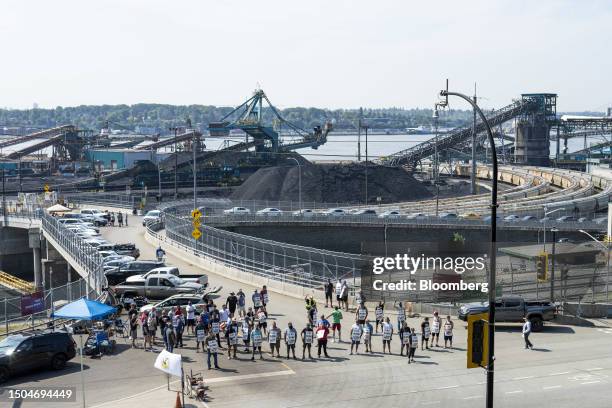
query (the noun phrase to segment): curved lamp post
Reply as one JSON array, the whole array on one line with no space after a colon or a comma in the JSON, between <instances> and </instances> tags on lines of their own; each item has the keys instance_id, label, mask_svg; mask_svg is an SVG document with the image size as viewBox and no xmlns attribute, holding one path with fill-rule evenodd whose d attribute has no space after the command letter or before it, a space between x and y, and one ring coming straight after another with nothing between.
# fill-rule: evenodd
<instances>
[{"instance_id":1,"label":"curved lamp post","mask_svg":"<svg viewBox=\"0 0 612 408\"><path fill-rule=\"evenodd\" d=\"M438 105L443 106L448 105L448 96L456 96L468 102L477 113L485 125L492 154L492 169L493 173L492 178L491 203L490 211L491 219L490 242L490 270L488 280L488 299L489 303L488 318L488 349L486 407L493 408L494 364L494 332L495 310L495 302L496 290L495 286L496 274L496 234L497 214L498 166L495 146L493 134L490 125L485 116L474 100L464 94L448 91L448 80L446 90L440 91L440 95L446 99Z\"/></svg>"}]
</instances>

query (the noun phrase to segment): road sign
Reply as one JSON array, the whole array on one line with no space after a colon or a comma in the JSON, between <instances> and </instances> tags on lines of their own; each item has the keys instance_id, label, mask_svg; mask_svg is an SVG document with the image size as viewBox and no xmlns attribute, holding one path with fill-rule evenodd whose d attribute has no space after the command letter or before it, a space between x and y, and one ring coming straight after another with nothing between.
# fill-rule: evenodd
<instances>
[{"instance_id":1,"label":"road sign","mask_svg":"<svg viewBox=\"0 0 612 408\"><path fill-rule=\"evenodd\" d=\"M201 237L202 233L198 229L194 229L192 232L192 237L197 240Z\"/></svg>"},{"instance_id":2,"label":"road sign","mask_svg":"<svg viewBox=\"0 0 612 408\"><path fill-rule=\"evenodd\" d=\"M197 219L199 219L202 215L202 214L199 209L194 209L191 213L192 218Z\"/></svg>"},{"instance_id":3,"label":"road sign","mask_svg":"<svg viewBox=\"0 0 612 408\"><path fill-rule=\"evenodd\" d=\"M44 186L44 190L45 192L49 192L50 190L50 188L48 184L45 184Z\"/></svg>"},{"instance_id":4,"label":"road sign","mask_svg":"<svg viewBox=\"0 0 612 408\"><path fill-rule=\"evenodd\" d=\"M488 361L488 329L489 329L487 320L488 318L488 313L479 313L481 314L468 315L468 329L467 352L467 368L476 368L486 366Z\"/></svg>"},{"instance_id":5,"label":"road sign","mask_svg":"<svg viewBox=\"0 0 612 408\"><path fill-rule=\"evenodd\" d=\"M200 219L194 219L192 222L192 224L194 228L195 229L199 229L201 227L201 223Z\"/></svg>"}]
</instances>

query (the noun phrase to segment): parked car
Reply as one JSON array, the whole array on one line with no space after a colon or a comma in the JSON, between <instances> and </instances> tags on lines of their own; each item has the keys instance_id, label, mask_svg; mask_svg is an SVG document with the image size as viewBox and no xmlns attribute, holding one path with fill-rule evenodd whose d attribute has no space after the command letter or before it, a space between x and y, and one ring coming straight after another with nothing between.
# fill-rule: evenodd
<instances>
[{"instance_id":1,"label":"parked car","mask_svg":"<svg viewBox=\"0 0 612 408\"><path fill-rule=\"evenodd\" d=\"M119 261L123 263L126 263L131 262L136 260L133 257L121 255L111 255L103 259L103 264L105 265L112 261Z\"/></svg>"},{"instance_id":2,"label":"parked car","mask_svg":"<svg viewBox=\"0 0 612 408\"><path fill-rule=\"evenodd\" d=\"M124 282L115 286L114 290L117 295L132 296L143 296L149 299L163 299L171 295L185 293L196 293L204 290L206 286L196 282L186 281L169 273L164 275L151 275L144 280L140 280L132 282Z\"/></svg>"},{"instance_id":3,"label":"parked car","mask_svg":"<svg viewBox=\"0 0 612 408\"><path fill-rule=\"evenodd\" d=\"M121 259L111 259L113 260L108 260L103 262L103 268L104 272L110 271L115 269L127 263L128 262Z\"/></svg>"},{"instance_id":4,"label":"parked car","mask_svg":"<svg viewBox=\"0 0 612 408\"><path fill-rule=\"evenodd\" d=\"M232 207L232 208L224 210L223 213L229 215L243 215L250 214L250 210L246 208L242 207Z\"/></svg>"},{"instance_id":5,"label":"parked car","mask_svg":"<svg viewBox=\"0 0 612 408\"><path fill-rule=\"evenodd\" d=\"M553 320L556 316L557 310L555 306L549 302L539 301L525 301L521 296L509 296L498 298L495 302L496 311L495 316L495 322L521 322L525 316L530 320L533 331L541 331L545 321ZM460 307L458 315L459 319L467 322L467 316L473 314L483 313L488 311L488 302L473 303L467 304Z\"/></svg>"},{"instance_id":6,"label":"parked car","mask_svg":"<svg viewBox=\"0 0 612 408\"><path fill-rule=\"evenodd\" d=\"M482 217L478 214L473 212L469 212L460 215L460 218L474 220L480 220L481 218Z\"/></svg>"},{"instance_id":7,"label":"parked car","mask_svg":"<svg viewBox=\"0 0 612 408\"><path fill-rule=\"evenodd\" d=\"M282 215L282 211L281 210L277 208L269 207L270 208L265 208L256 212L256 215L261 216L278 216Z\"/></svg>"},{"instance_id":8,"label":"parked car","mask_svg":"<svg viewBox=\"0 0 612 408\"><path fill-rule=\"evenodd\" d=\"M162 312L166 312L176 306L185 307L190 301L196 310L196 314L202 313L207 303L207 299L200 294L178 294L169 297L159 302L149 304L142 306L139 310L140 313L151 310L154 306L156 310L161 310Z\"/></svg>"},{"instance_id":9,"label":"parked car","mask_svg":"<svg viewBox=\"0 0 612 408\"><path fill-rule=\"evenodd\" d=\"M576 220L576 218L572 216L562 216L558 218L555 220L558 222L575 222Z\"/></svg>"},{"instance_id":10,"label":"parked car","mask_svg":"<svg viewBox=\"0 0 612 408\"><path fill-rule=\"evenodd\" d=\"M376 217L378 215L377 214L376 210L372 209L359 209L352 212L352 215L360 216L364 216L368 217L368 216L372 217Z\"/></svg>"},{"instance_id":11,"label":"parked car","mask_svg":"<svg viewBox=\"0 0 612 408\"><path fill-rule=\"evenodd\" d=\"M101 226L106 226L109 220L110 216L108 213L104 213L103 211L95 209L83 209L79 212L82 214L88 215L92 216L95 224Z\"/></svg>"},{"instance_id":12,"label":"parked car","mask_svg":"<svg viewBox=\"0 0 612 408\"><path fill-rule=\"evenodd\" d=\"M385 218L392 219L396 219L401 217L401 215L400 211L396 210L388 210L378 215L378 218Z\"/></svg>"},{"instance_id":13,"label":"parked car","mask_svg":"<svg viewBox=\"0 0 612 408\"><path fill-rule=\"evenodd\" d=\"M439 218L444 219L457 219L457 215L456 213L448 212L444 212L439 215Z\"/></svg>"},{"instance_id":14,"label":"parked car","mask_svg":"<svg viewBox=\"0 0 612 408\"><path fill-rule=\"evenodd\" d=\"M315 214L316 213L312 210L310 209L303 209L295 211L292 214L295 216L309 217L313 217Z\"/></svg>"},{"instance_id":15,"label":"parked car","mask_svg":"<svg viewBox=\"0 0 612 408\"><path fill-rule=\"evenodd\" d=\"M346 215L346 211L342 209L336 208L332 208L323 212L322 215L329 216L336 216L334 217L340 216L344 216Z\"/></svg>"},{"instance_id":16,"label":"parked car","mask_svg":"<svg viewBox=\"0 0 612 408\"><path fill-rule=\"evenodd\" d=\"M152 210L147 212L143 219L142 225L145 226L149 223L159 222L161 219L161 211L157 210Z\"/></svg>"},{"instance_id":17,"label":"parked car","mask_svg":"<svg viewBox=\"0 0 612 408\"><path fill-rule=\"evenodd\" d=\"M96 248L101 245L108 244L108 241L105 240L100 238L91 237L85 239L84 242L93 247Z\"/></svg>"},{"instance_id":18,"label":"parked car","mask_svg":"<svg viewBox=\"0 0 612 408\"><path fill-rule=\"evenodd\" d=\"M132 243L120 243L118 244L114 244L113 249L117 254L121 255L130 256L134 258L134 259L138 259L140 255L140 252L136 245Z\"/></svg>"},{"instance_id":19,"label":"parked car","mask_svg":"<svg viewBox=\"0 0 612 408\"><path fill-rule=\"evenodd\" d=\"M166 266L163 262L152 260L142 260L138 261L134 261L125 263L115 269L104 272L109 285L116 285L126 280L130 276L143 274L155 268Z\"/></svg>"},{"instance_id":20,"label":"parked car","mask_svg":"<svg viewBox=\"0 0 612 408\"><path fill-rule=\"evenodd\" d=\"M581 223L588 222L591 220L587 217L581 217L577 219L577 222Z\"/></svg>"},{"instance_id":21,"label":"parked car","mask_svg":"<svg viewBox=\"0 0 612 408\"><path fill-rule=\"evenodd\" d=\"M520 220L521 218L517 215L509 215L503 218L504 223L505 222L516 222Z\"/></svg>"},{"instance_id":22,"label":"parked car","mask_svg":"<svg viewBox=\"0 0 612 408\"><path fill-rule=\"evenodd\" d=\"M527 216L523 216L521 219L522 222L537 221L537 217L536 217L532 215L525 215Z\"/></svg>"},{"instance_id":23,"label":"parked car","mask_svg":"<svg viewBox=\"0 0 612 408\"><path fill-rule=\"evenodd\" d=\"M11 335L0 341L0 383L7 381L10 377L20 374L28 373L37 369L48 367L57 370L63 369L68 361L75 357L76 353L76 344L69 333L60 331L39 333Z\"/></svg>"},{"instance_id":24,"label":"parked car","mask_svg":"<svg viewBox=\"0 0 612 408\"><path fill-rule=\"evenodd\" d=\"M153 269L145 274L139 275L135 275L131 276L126 279L126 283L141 282L145 282L148 277L153 276L168 275L172 275L178 277L183 280L189 282L195 282L207 287L208 281L208 277L206 274L194 275L181 275L178 268L173 266L166 266Z\"/></svg>"},{"instance_id":25,"label":"parked car","mask_svg":"<svg viewBox=\"0 0 612 408\"><path fill-rule=\"evenodd\" d=\"M482 220L488 223L490 223L492 219L493 218L489 215L485 216ZM499 223L503 221L501 217L501 216L496 215L496 221Z\"/></svg>"},{"instance_id":26,"label":"parked car","mask_svg":"<svg viewBox=\"0 0 612 408\"><path fill-rule=\"evenodd\" d=\"M413 213L409 214L406 218L412 220L417 220L426 219L427 217L427 215L423 213L417 212L418 213Z\"/></svg>"}]
</instances>

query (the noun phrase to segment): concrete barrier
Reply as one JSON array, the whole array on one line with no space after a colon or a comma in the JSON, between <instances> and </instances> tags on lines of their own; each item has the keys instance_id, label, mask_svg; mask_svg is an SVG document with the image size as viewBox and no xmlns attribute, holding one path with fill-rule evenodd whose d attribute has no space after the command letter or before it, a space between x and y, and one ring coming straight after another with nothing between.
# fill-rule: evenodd
<instances>
[{"instance_id":1,"label":"concrete barrier","mask_svg":"<svg viewBox=\"0 0 612 408\"><path fill-rule=\"evenodd\" d=\"M563 304L563 309L566 315L567 314L585 318L609 318L612 314L612 304L606 303L581 303L567 302Z\"/></svg>"}]
</instances>

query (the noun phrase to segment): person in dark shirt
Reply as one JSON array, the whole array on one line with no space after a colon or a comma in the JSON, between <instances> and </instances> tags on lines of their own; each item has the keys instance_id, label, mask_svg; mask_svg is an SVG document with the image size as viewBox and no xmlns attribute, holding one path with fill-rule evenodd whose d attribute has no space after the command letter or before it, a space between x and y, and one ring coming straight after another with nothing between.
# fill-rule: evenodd
<instances>
[{"instance_id":1,"label":"person in dark shirt","mask_svg":"<svg viewBox=\"0 0 612 408\"><path fill-rule=\"evenodd\" d=\"M231 318L232 316L233 318L235 313L238 300L238 299L234 292L231 292L227 299L226 300L226 304L229 310Z\"/></svg>"},{"instance_id":2,"label":"person in dark shirt","mask_svg":"<svg viewBox=\"0 0 612 408\"><path fill-rule=\"evenodd\" d=\"M326 302L325 307L329 307L328 304L329 301L329 305L333 305L333 301L334 285L329 278L328 281L325 285L324 287L325 291L325 300Z\"/></svg>"}]
</instances>

